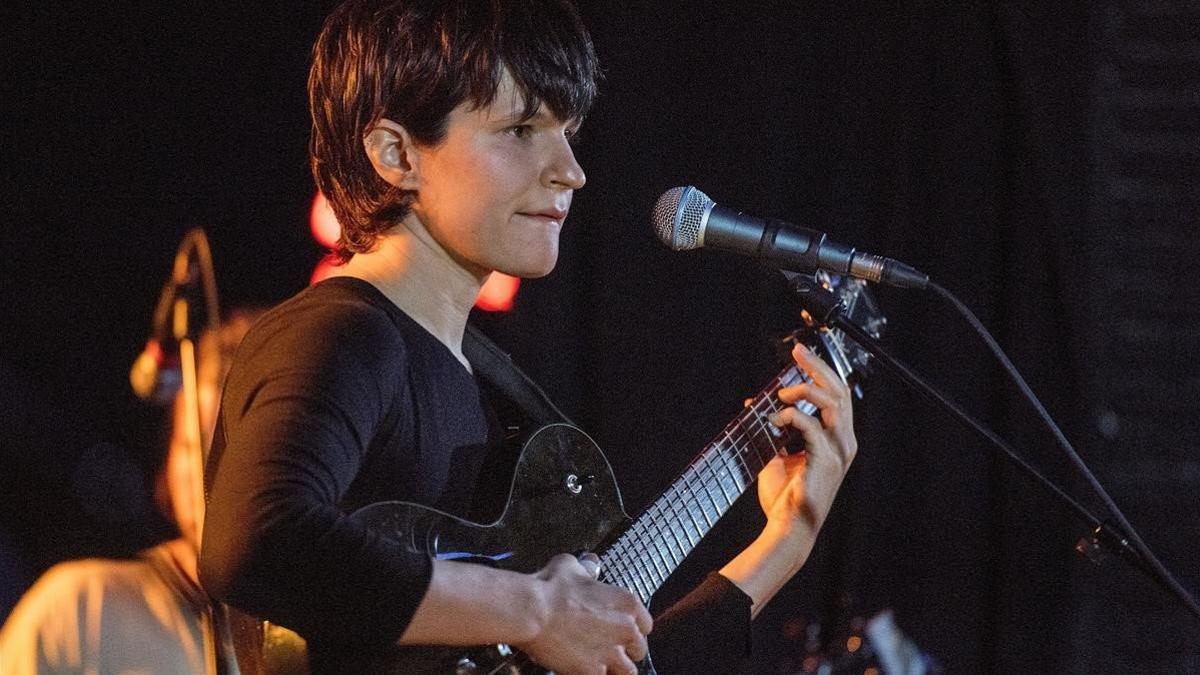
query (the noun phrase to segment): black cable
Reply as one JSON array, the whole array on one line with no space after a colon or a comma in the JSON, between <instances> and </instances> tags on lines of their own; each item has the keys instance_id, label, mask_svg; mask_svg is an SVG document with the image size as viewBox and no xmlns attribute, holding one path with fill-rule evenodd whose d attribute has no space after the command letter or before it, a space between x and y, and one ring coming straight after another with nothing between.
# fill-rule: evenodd
<instances>
[{"instance_id":1,"label":"black cable","mask_svg":"<svg viewBox=\"0 0 1200 675\"><path fill-rule=\"evenodd\" d=\"M951 411L957 418L1007 454L1013 462L1035 481L1060 498L1074 510L1078 516L1086 521L1093 527L1099 526L1100 520L1025 460L1003 439L935 388L927 383L880 345L868 334L844 316L838 314L832 318L832 324L852 338L876 358L876 362L882 364L932 401Z\"/></svg>"},{"instance_id":2,"label":"black cable","mask_svg":"<svg viewBox=\"0 0 1200 675\"><path fill-rule=\"evenodd\" d=\"M1122 534L1128 537L1141 561L1156 580L1179 598L1193 615L1200 619L1200 605L1169 571L1145 543L1081 458L1016 368L993 337L969 308L946 289L931 281L928 286L957 309L982 339L1003 367L1004 371L1034 408L1043 422L1054 436L1058 444L1102 501L1120 527Z\"/></svg>"}]
</instances>

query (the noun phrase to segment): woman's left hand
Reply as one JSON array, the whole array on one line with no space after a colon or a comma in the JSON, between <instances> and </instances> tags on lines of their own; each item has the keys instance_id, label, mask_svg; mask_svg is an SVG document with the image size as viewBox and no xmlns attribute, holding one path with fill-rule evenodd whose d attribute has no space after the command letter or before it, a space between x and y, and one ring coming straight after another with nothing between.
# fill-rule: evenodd
<instances>
[{"instance_id":1,"label":"woman's left hand","mask_svg":"<svg viewBox=\"0 0 1200 675\"><path fill-rule=\"evenodd\" d=\"M778 390L779 399L788 406L771 416L770 421L780 427L789 427L799 432L804 439L804 451L773 458L758 476L758 497L769 524L790 529L796 525L813 537L827 515L839 487L858 449L853 426L852 396L848 387L827 363L803 345L797 345L792 353L798 367L810 376L810 381ZM805 414L794 406L800 401L808 401L820 411L818 416Z\"/></svg>"}]
</instances>

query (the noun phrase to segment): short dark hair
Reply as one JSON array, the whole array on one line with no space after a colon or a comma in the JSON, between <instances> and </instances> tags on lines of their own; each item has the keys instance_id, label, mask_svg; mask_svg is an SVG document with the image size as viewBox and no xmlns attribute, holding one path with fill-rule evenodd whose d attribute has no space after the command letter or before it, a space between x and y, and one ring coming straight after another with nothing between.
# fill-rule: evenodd
<instances>
[{"instance_id":1,"label":"short dark hair","mask_svg":"<svg viewBox=\"0 0 1200 675\"><path fill-rule=\"evenodd\" d=\"M506 68L524 98L524 113L531 118L543 104L560 120L578 120L586 114L595 96L599 69L593 45L575 6L568 0L350 0L338 6L326 20L315 45L308 85L312 130L310 157L315 183L325 195L342 228L336 252L343 261L372 248L381 233L398 223L409 211L412 194L389 184L376 174L363 147L364 136L384 117L402 125L419 145L435 146L445 138L447 115L464 101L476 109L491 104Z\"/></svg>"}]
</instances>

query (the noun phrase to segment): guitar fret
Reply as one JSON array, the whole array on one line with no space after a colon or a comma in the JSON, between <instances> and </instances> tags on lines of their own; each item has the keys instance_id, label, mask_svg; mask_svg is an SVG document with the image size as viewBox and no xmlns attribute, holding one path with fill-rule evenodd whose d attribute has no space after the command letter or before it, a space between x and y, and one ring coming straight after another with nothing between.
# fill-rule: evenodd
<instances>
[{"instance_id":1,"label":"guitar fret","mask_svg":"<svg viewBox=\"0 0 1200 675\"><path fill-rule=\"evenodd\" d=\"M650 580L649 572L643 561L640 557L636 557L632 561L637 572L637 578L641 596L648 599L653 593L655 587Z\"/></svg>"},{"instance_id":2,"label":"guitar fret","mask_svg":"<svg viewBox=\"0 0 1200 675\"><path fill-rule=\"evenodd\" d=\"M622 575L630 581L630 586L626 587L632 591L637 591L637 580L628 555L628 540L626 536L622 536L610 549L614 560L612 564L620 570ZM607 564L602 560L602 564Z\"/></svg>"},{"instance_id":3,"label":"guitar fret","mask_svg":"<svg viewBox=\"0 0 1200 675\"><path fill-rule=\"evenodd\" d=\"M695 528L697 538L693 541L690 530L686 526L682 518L679 519L681 528L687 537L688 541L689 549L694 548L702 536L704 531L696 520L693 512L689 505L684 499L678 486L674 485L666 492L672 496L672 500L675 504L674 509L678 515L680 506Z\"/></svg>"},{"instance_id":4,"label":"guitar fret","mask_svg":"<svg viewBox=\"0 0 1200 675\"><path fill-rule=\"evenodd\" d=\"M671 506L669 516L664 518L665 522L665 530L672 536L668 540L668 544L673 539L677 547L673 552L678 554L676 561L676 566L684 559L691 548L690 541L686 544L679 538L678 531L678 527L674 526L679 519L678 513L674 508L670 501L668 491L666 500L661 499L656 502L660 513L666 513L667 506Z\"/></svg>"},{"instance_id":5,"label":"guitar fret","mask_svg":"<svg viewBox=\"0 0 1200 675\"><path fill-rule=\"evenodd\" d=\"M755 413L752 423L757 425L757 429L753 426L748 425L751 421L746 419L747 415L743 412L737 419L739 426L742 430L746 443L748 452L752 452L754 456L765 464L766 460L762 451L758 429L762 429L761 422Z\"/></svg>"},{"instance_id":6,"label":"guitar fret","mask_svg":"<svg viewBox=\"0 0 1200 675\"><path fill-rule=\"evenodd\" d=\"M651 553L651 550L657 552L657 546L654 541L656 537L653 538L648 536L648 526L642 527L643 541L646 541L646 550L645 557L650 563L646 570L651 573L649 578L655 588L660 585L665 576L663 573L663 569L666 565L665 561L661 560ZM639 521L639 523L643 523L647 521Z\"/></svg>"},{"instance_id":7,"label":"guitar fret","mask_svg":"<svg viewBox=\"0 0 1200 675\"><path fill-rule=\"evenodd\" d=\"M725 436L729 441L728 452L732 453L741 465L745 473L745 478L749 480L756 476L757 472L752 471L746 461L744 453L741 450L736 444L732 443L732 440L726 432Z\"/></svg>"},{"instance_id":8,"label":"guitar fret","mask_svg":"<svg viewBox=\"0 0 1200 675\"><path fill-rule=\"evenodd\" d=\"M757 430L752 427L747 427L744 416L739 416L738 420L746 431L751 448L760 459L764 461L764 466L769 457L775 455L775 447L770 433L766 431L761 419L756 413L753 417L752 423L757 425ZM771 450L764 454L761 439L764 435L769 445L771 446Z\"/></svg>"},{"instance_id":9,"label":"guitar fret","mask_svg":"<svg viewBox=\"0 0 1200 675\"><path fill-rule=\"evenodd\" d=\"M653 518L658 534L657 540L660 553L665 553L662 557L666 566L666 572L664 576L664 580L670 573L682 560L678 550L672 549L669 535L669 520L663 512L660 504L654 504L656 514Z\"/></svg>"},{"instance_id":10,"label":"guitar fret","mask_svg":"<svg viewBox=\"0 0 1200 675\"><path fill-rule=\"evenodd\" d=\"M733 502L733 500L725 490L719 474L713 466L711 461L712 457L712 453L706 453L705 463L711 476L715 479L716 486L725 501L724 507L720 509L718 516L723 515L724 511L728 509Z\"/></svg>"},{"instance_id":11,"label":"guitar fret","mask_svg":"<svg viewBox=\"0 0 1200 675\"><path fill-rule=\"evenodd\" d=\"M705 498L704 504L712 507L712 513L711 522L715 524L723 514L724 510L713 494L710 483L705 474L705 470L707 467L706 459L707 455L700 457L695 467L694 479L701 490Z\"/></svg>"},{"instance_id":12,"label":"guitar fret","mask_svg":"<svg viewBox=\"0 0 1200 675\"><path fill-rule=\"evenodd\" d=\"M678 529L685 536L687 554L694 549L702 535L690 509L677 488L673 486L668 492L674 514L676 514Z\"/></svg>"},{"instance_id":13,"label":"guitar fret","mask_svg":"<svg viewBox=\"0 0 1200 675\"><path fill-rule=\"evenodd\" d=\"M716 521L720 516L720 509L711 498L706 488L704 491L705 496L709 504L713 506L716 518L709 518L707 510L705 509L704 500L699 499L698 494L695 488L695 481L699 481L703 486L703 482L698 473L698 469L695 461L685 472L686 479L689 484L688 487L692 494L692 500L701 508L701 513L708 525L708 529L711 529Z\"/></svg>"},{"instance_id":14,"label":"guitar fret","mask_svg":"<svg viewBox=\"0 0 1200 675\"><path fill-rule=\"evenodd\" d=\"M661 507L660 511L666 513L666 528L676 545L675 551L678 555L677 564L683 560L692 549L692 544L690 538L680 539L680 532L684 524L676 505L670 498L671 491L665 493L666 499L660 501Z\"/></svg>"},{"instance_id":15,"label":"guitar fret","mask_svg":"<svg viewBox=\"0 0 1200 675\"><path fill-rule=\"evenodd\" d=\"M713 494L710 478L706 473L711 475L711 470L707 463L707 452L698 459L696 467L697 469L696 477L702 490L707 498L709 503L713 506L713 513L712 522L716 522L720 518L724 511L717 499Z\"/></svg>"},{"instance_id":16,"label":"guitar fret","mask_svg":"<svg viewBox=\"0 0 1200 675\"><path fill-rule=\"evenodd\" d=\"M743 413L739 412L732 422L732 426L738 430L742 442L752 447L752 439L750 438L750 434L743 420Z\"/></svg>"},{"instance_id":17,"label":"guitar fret","mask_svg":"<svg viewBox=\"0 0 1200 675\"><path fill-rule=\"evenodd\" d=\"M657 536L654 537L654 548L659 554L659 558L663 561L666 572L664 575L664 580L674 566L676 566L681 559L676 559L673 552L670 550L669 543L665 536L666 532L663 526L663 521L661 509L656 502L647 513L649 513L650 521L654 526Z\"/></svg>"},{"instance_id":18,"label":"guitar fret","mask_svg":"<svg viewBox=\"0 0 1200 675\"><path fill-rule=\"evenodd\" d=\"M628 590L643 598L649 597L649 585L641 574L639 570L635 570L639 573L631 575L632 586Z\"/></svg>"},{"instance_id":19,"label":"guitar fret","mask_svg":"<svg viewBox=\"0 0 1200 675\"><path fill-rule=\"evenodd\" d=\"M623 582L627 576L627 569L622 558L619 553L619 547L622 539L618 539L604 552L599 556L601 561L601 575L616 578L620 578ZM622 582L622 586L628 588L630 587Z\"/></svg>"},{"instance_id":20,"label":"guitar fret","mask_svg":"<svg viewBox=\"0 0 1200 675\"><path fill-rule=\"evenodd\" d=\"M748 444L747 446L739 449L739 456L744 457L748 464L748 469L751 458L756 467L755 469L752 469L754 476L766 466L768 460L764 459L753 444Z\"/></svg>"},{"instance_id":21,"label":"guitar fret","mask_svg":"<svg viewBox=\"0 0 1200 675\"><path fill-rule=\"evenodd\" d=\"M761 431L761 436L765 438L770 448L768 455L772 457L780 453L780 448L777 444L779 430L768 422L762 413L756 406L754 409L756 413L755 420L758 424ZM763 400L769 401L769 397L765 397Z\"/></svg>"},{"instance_id":22,"label":"guitar fret","mask_svg":"<svg viewBox=\"0 0 1200 675\"><path fill-rule=\"evenodd\" d=\"M730 487L735 496L734 501L743 493L748 482L745 475L740 470L741 464L736 455L732 457L725 453L722 453L717 456L721 461L725 481Z\"/></svg>"},{"instance_id":23,"label":"guitar fret","mask_svg":"<svg viewBox=\"0 0 1200 675\"><path fill-rule=\"evenodd\" d=\"M712 525L706 526L701 524L700 520L696 519L696 508L700 506L695 503L695 496L688 487L687 492L692 494L692 499L689 501L685 499L686 495L682 490L678 491L680 499L683 504L690 519L695 527L697 543L700 541ZM701 506L701 518L705 517Z\"/></svg>"},{"instance_id":24,"label":"guitar fret","mask_svg":"<svg viewBox=\"0 0 1200 675\"><path fill-rule=\"evenodd\" d=\"M684 470L682 479L683 487L690 503L695 504L696 508L700 509L700 515L704 520L704 525L697 524L697 532L703 533L712 530L715 520L708 518L708 510L704 509L704 502L695 488L696 470L696 462L691 462L693 463Z\"/></svg>"},{"instance_id":25,"label":"guitar fret","mask_svg":"<svg viewBox=\"0 0 1200 675\"><path fill-rule=\"evenodd\" d=\"M620 545L623 552L626 556L630 567L637 574L631 575L632 579L640 596L647 598L653 593L650 590L652 586L646 576L644 566L640 564L641 561L634 556L632 550L632 544L629 536L624 536L620 541ZM632 534L632 528L627 534Z\"/></svg>"}]
</instances>

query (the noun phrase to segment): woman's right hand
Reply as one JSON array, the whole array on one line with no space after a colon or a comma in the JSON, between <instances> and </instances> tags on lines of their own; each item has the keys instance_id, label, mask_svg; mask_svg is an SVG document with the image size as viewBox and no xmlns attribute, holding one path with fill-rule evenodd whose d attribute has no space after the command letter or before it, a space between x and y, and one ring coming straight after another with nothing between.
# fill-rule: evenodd
<instances>
[{"instance_id":1,"label":"woman's right hand","mask_svg":"<svg viewBox=\"0 0 1200 675\"><path fill-rule=\"evenodd\" d=\"M594 554L586 553L578 558L565 554L556 556L535 575L540 619L534 637L526 642L514 645L530 656L540 665L556 672L574 674L637 673L636 663L647 655L647 636L652 626L651 616L639 600L627 590L598 581L599 560Z\"/></svg>"}]
</instances>

